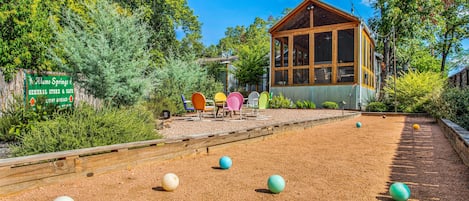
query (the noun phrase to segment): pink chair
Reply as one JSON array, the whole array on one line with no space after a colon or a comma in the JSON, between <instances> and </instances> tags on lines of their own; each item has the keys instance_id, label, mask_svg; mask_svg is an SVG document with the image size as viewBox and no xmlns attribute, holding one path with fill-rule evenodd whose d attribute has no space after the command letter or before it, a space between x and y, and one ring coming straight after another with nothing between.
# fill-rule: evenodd
<instances>
[{"instance_id":1,"label":"pink chair","mask_svg":"<svg viewBox=\"0 0 469 201\"><path fill-rule=\"evenodd\" d=\"M244 98L241 93L237 92L233 92L228 95L226 103L227 103L227 108L226 106L225 110L230 111L230 116L237 111L238 111L240 115L240 119L244 118L243 117L242 114L242 110L244 99Z\"/></svg>"},{"instance_id":2,"label":"pink chair","mask_svg":"<svg viewBox=\"0 0 469 201\"><path fill-rule=\"evenodd\" d=\"M236 97L240 100L241 104L245 103L244 102L244 96L239 92L230 92L232 93L228 94Z\"/></svg>"}]
</instances>

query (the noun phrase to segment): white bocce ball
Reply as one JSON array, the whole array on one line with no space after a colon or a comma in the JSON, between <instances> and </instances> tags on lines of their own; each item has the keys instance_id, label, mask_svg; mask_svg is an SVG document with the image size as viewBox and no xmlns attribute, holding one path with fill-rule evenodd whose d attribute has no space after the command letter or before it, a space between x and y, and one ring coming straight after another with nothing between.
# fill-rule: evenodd
<instances>
[{"instance_id":1,"label":"white bocce ball","mask_svg":"<svg viewBox=\"0 0 469 201\"><path fill-rule=\"evenodd\" d=\"M164 175L162 182L162 186L164 190L169 191L173 191L178 187L179 183L179 179L177 175L173 173L168 173Z\"/></svg>"},{"instance_id":2,"label":"white bocce ball","mask_svg":"<svg viewBox=\"0 0 469 201\"><path fill-rule=\"evenodd\" d=\"M60 196L56 198L55 197L54 201L74 201L71 197L67 196Z\"/></svg>"}]
</instances>

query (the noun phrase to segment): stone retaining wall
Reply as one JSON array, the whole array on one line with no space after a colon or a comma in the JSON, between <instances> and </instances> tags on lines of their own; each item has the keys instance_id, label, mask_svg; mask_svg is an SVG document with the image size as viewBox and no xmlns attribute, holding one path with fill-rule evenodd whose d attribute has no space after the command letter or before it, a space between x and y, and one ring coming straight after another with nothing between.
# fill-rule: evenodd
<instances>
[{"instance_id":1,"label":"stone retaining wall","mask_svg":"<svg viewBox=\"0 0 469 201\"><path fill-rule=\"evenodd\" d=\"M451 144L453 148L458 154L462 160L465 165L469 167L469 131L463 128L451 121L446 119L440 119L439 118L438 123L443 132Z\"/></svg>"}]
</instances>

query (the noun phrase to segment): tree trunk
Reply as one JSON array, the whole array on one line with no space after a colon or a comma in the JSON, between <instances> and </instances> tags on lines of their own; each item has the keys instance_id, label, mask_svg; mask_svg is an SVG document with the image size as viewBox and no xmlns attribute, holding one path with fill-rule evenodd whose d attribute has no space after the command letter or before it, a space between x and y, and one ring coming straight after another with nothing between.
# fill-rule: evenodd
<instances>
[{"instance_id":1,"label":"tree trunk","mask_svg":"<svg viewBox=\"0 0 469 201\"><path fill-rule=\"evenodd\" d=\"M447 56L448 55L444 52L446 52L445 50L442 54L442 60L440 70L441 73L444 73L446 60Z\"/></svg>"},{"instance_id":2,"label":"tree trunk","mask_svg":"<svg viewBox=\"0 0 469 201\"><path fill-rule=\"evenodd\" d=\"M454 36L454 32L452 28L448 28L445 30L447 30L444 35L444 42L442 50L442 60L440 70L441 73L444 73L445 69L446 60L449 53L451 49L452 43L451 39L452 40ZM451 33L451 36L447 36L450 35Z\"/></svg>"},{"instance_id":3,"label":"tree trunk","mask_svg":"<svg viewBox=\"0 0 469 201\"><path fill-rule=\"evenodd\" d=\"M385 66L386 67L382 68L381 77L380 96L379 99L383 99L385 94L383 89L386 84L386 80L390 71L390 43L388 38L387 37L384 41L384 45L383 60Z\"/></svg>"}]
</instances>

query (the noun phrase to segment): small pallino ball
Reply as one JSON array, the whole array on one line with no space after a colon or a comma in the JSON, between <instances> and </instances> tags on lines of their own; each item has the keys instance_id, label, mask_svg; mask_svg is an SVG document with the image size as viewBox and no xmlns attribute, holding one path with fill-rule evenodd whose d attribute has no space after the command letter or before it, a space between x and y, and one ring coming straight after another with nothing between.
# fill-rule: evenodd
<instances>
[{"instance_id":1,"label":"small pallino ball","mask_svg":"<svg viewBox=\"0 0 469 201\"><path fill-rule=\"evenodd\" d=\"M219 160L219 165L221 169L229 169L232 165L232 161L230 157L226 156L222 156Z\"/></svg>"},{"instance_id":2,"label":"small pallino ball","mask_svg":"<svg viewBox=\"0 0 469 201\"><path fill-rule=\"evenodd\" d=\"M177 175L173 173L168 173L164 175L162 182L162 186L164 190L169 191L173 191L178 187L179 183L179 179Z\"/></svg>"},{"instance_id":3,"label":"small pallino ball","mask_svg":"<svg viewBox=\"0 0 469 201\"><path fill-rule=\"evenodd\" d=\"M357 122L356 125L357 128L360 128L362 126L361 122Z\"/></svg>"},{"instance_id":4,"label":"small pallino ball","mask_svg":"<svg viewBox=\"0 0 469 201\"><path fill-rule=\"evenodd\" d=\"M389 191L392 198L397 201L407 201L410 197L411 193L409 188L406 184L399 182L395 182L390 186Z\"/></svg>"},{"instance_id":5,"label":"small pallino ball","mask_svg":"<svg viewBox=\"0 0 469 201\"><path fill-rule=\"evenodd\" d=\"M420 128L419 124L413 124L413 129L415 130L419 130Z\"/></svg>"},{"instance_id":6,"label":"small pallino ball","mask_svg":"<svg viewBox=\"0 0 469 201\"><path fill-rule=\"evenodd\" d=\"M285 187L285 182L283 178L279 175L273 175L268 178L268 189L273 193L277 194L283 191Z\"/></svg>"},{"instance_id":7,"label":"small pallino ball","mask_svg":"<svg viewBox=\"0 0 469 201\"><path fill-rule=\"evenodd\" d=\"M74 201L71 197L67 196L60 196L56 198L52 201Z\"/></svg>"}]
</instances>

